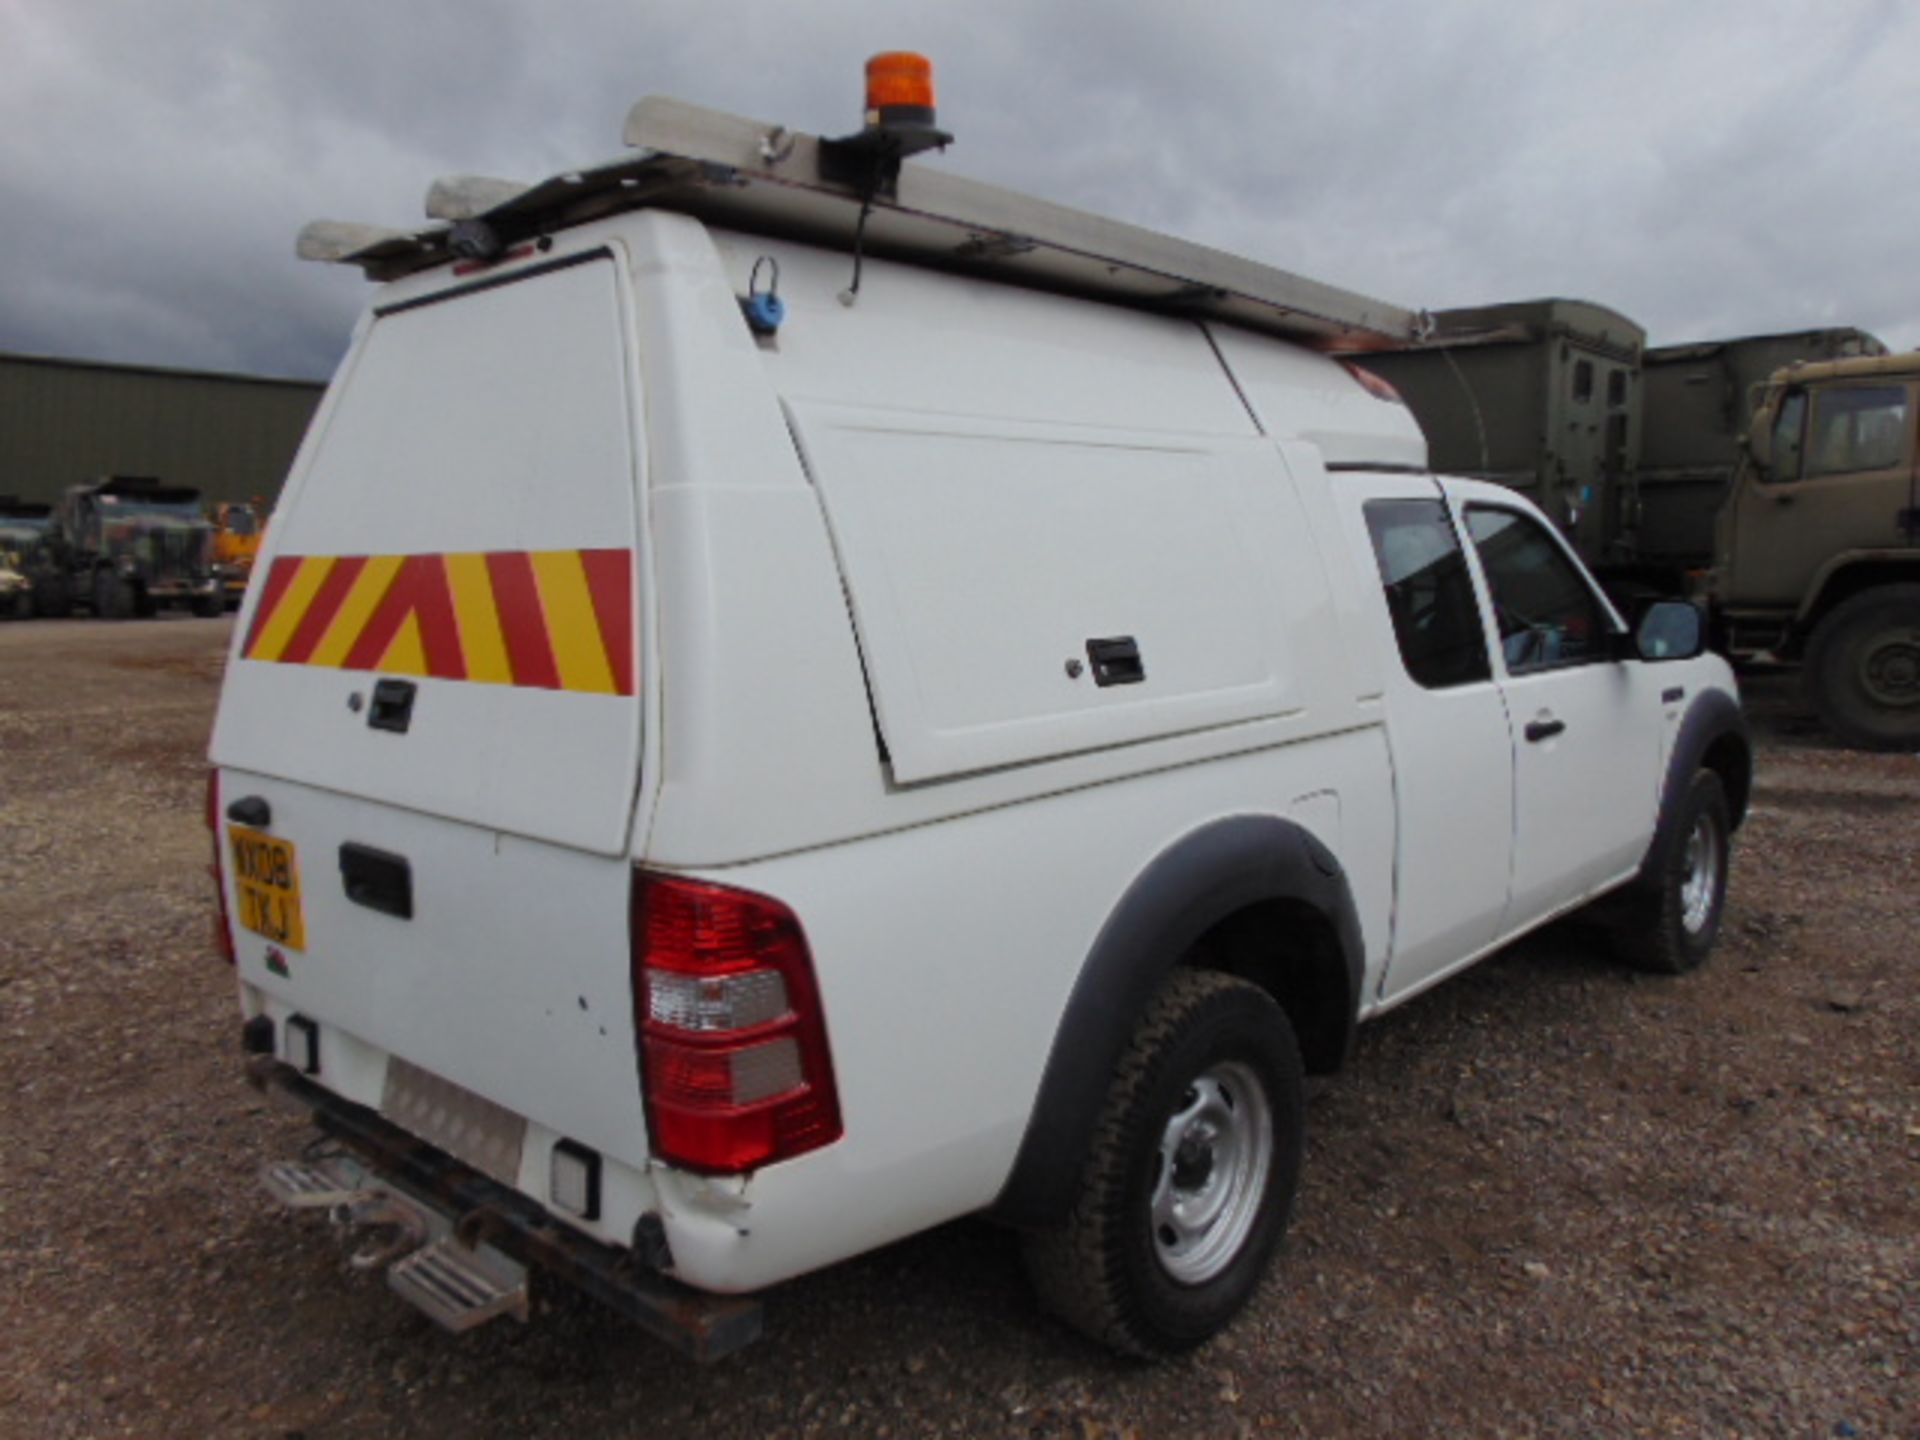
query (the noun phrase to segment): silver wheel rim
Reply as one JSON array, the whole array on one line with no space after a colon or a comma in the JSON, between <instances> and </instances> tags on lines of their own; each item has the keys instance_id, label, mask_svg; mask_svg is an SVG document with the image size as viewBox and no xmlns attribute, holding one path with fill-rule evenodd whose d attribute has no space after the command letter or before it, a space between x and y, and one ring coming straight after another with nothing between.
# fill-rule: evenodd
<instances>
[{"instance_id":1,"label":"silver wheel rim","mask_svg":"<svg viewBox=\"0 0 1920 1440\"><path fill-rule=\"evenodd\" d=\"M1705 929L1713 912L1721 871L1721 850L1718 827L1710 815L1700 815L1687 836L1684 858L1684 873L1680 893L1683 926L1690 935L1697 935Z\"/></svg>"},{"instance_id":2,"label":"silver wheel rim","mask_svg":"<svg viewBox=\"0 0 1920 1440\"><path fill-rule=\"evenodd\" d=\"M1155 1161L1149 1220L1155 1253L1164 1272L1179 1285L1196 1286L1216 1278L1234 1262L1257 1220L1273 1158L1272 1111L1264 1088L1251 1068L1235 1060L1215 1065L1192 1081L1162 1130Z\"/></svg>"}]
</instances>

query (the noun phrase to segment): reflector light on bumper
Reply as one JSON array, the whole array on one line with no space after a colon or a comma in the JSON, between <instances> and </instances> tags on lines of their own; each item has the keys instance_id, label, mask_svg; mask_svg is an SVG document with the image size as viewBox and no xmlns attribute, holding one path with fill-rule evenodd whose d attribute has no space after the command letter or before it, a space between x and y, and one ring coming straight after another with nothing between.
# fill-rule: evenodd
<instances>
[{"instance_id":1,"label":"reflector light on bumper","mask_svg":"<svg viewBox=\"0 0 1920 1440\"><path fill-rule=\"evenodd\" d=\"M601 1161L598 1153L571 1140L560 1140L553 1148L550 1158L549 1199L555 1208L585 1219L598 1219L600 1212L600 1179Z\"/></svg>"}]
</instances>

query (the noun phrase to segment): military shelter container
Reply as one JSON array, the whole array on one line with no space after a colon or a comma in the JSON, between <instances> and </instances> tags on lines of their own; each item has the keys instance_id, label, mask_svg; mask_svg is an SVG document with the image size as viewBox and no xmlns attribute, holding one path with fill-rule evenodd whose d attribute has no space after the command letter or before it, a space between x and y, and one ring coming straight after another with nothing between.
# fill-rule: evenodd
<instances>
[{"instance_id":1,"label":"military shelter container","mask_svg":"<svg viewBox=\"0 0 1920 1440\"><path fill-rule=\"evenodd\" d=\"M1426 433L1434 470L1490 480L1523 493L1553 516L1591 564L1602 567L1633 561L1626 484L1638 461L1640 438L1639 380L1646 333L1633 321L1600 305L1567 299L1543 299L1437 312L1431 339L1421 346L1355 356L1359 363L1399 389Z\"/></svg>"}]
</instances>

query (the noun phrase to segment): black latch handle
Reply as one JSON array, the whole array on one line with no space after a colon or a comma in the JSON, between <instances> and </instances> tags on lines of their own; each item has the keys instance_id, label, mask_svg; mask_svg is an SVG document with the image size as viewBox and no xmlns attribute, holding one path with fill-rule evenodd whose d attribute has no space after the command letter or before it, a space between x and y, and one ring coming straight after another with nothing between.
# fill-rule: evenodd
<instances>
[{"instance_id":1,"label":"black latch handle","mask_svg":"<svg viewBox=\"0 0 1920 1440\"><path fill-rule=\"evenodd\" d=\"M367 722L369 727L404 734L408 731L417 688L411 680L381 679L375 684Z\"/></svg>"},{"instance_id":2,"label":"black latch handle","mask_svg":"<svg viewBox=\"0 0 1920 1440\"><path fill-rule=\"evenodd\" d=\"M247 796L235 800L228 805L226 813L229 820L235 823L258 829L269 828L272 822L271 805L261 796Z\"/></svg>"},{"instance_id":3,"label":"black latch handle","mask_svg":"<svg viewBox=\"0 0 1920 1440\"><path fill-rule=\"evenodd\" d=\"M1143 663L1136 640L1130 636L1086 640L1086 648L1092 674L1098 686L1139 683L1145 680Z\"/></svg>"}]
</instances>

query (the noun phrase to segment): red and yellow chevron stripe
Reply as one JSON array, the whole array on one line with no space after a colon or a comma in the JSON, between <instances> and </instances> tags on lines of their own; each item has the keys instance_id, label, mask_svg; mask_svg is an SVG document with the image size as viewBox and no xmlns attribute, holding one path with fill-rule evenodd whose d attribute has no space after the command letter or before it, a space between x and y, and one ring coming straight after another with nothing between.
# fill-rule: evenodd
<instances>
[{"instance_id":1,"label":"red and yellow chevron stripe","mask_svg":"<svg viewBox=\"0 0 1920 1440\"><path fill-rule=\"evenodd\" d=\"M267 575L242 654L244 659L625 696L633 695L632 551L626 549L357 556L278 556Z\"/></svg>"}]
</instances>

